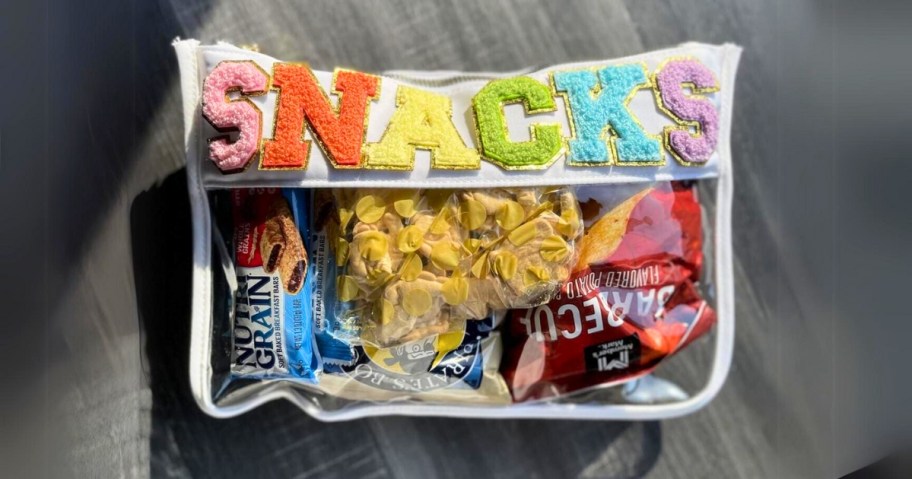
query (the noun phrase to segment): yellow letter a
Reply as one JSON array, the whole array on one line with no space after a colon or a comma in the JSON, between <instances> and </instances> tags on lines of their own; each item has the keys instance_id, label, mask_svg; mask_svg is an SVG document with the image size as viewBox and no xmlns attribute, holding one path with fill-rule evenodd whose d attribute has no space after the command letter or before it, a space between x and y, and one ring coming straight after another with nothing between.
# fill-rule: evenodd
<instances>
[{"instance_id":1,"label":"yellow letter a","mask_svg":"<svg viewBox=\"0 0 912 479\"><path fill-rule=\"evenodd\" d=\"M365 167L371 169L412 170L414 166L414 153L417 148L426 149L431 152L431 169L480 169L480 156L476 150L467 147L452 122L452 104L450 99L446 96L400 85L397 90L397 108L391 118L386 130L379 142L366 144L364 150L366 159Z\"/></svg>"}]
</instances>

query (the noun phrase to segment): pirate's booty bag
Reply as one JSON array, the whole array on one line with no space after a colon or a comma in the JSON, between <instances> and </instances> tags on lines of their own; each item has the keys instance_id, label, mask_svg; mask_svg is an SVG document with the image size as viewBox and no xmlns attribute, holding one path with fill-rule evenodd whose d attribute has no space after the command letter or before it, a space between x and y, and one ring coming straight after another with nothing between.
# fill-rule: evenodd
<instances>
[{"instance_id":1,"label":"pirate's booty bag","mask_svg":"<svg viewBox=\"0 0 912 479\"><path fill-rule=\"evenodd\" d=\"M184 101L186 154L194 224L194 282L190 376L194 395L205 412L217 416L237 415L273 398L287 398L318 419L335 420L384 414L605 419L651 419L686 414L706 404L721 387L731 360L734 318L730 236L731 174L729 135L738 47L691 44L621 59L561 65L520 75L394 72L378 75L343 69L327 72L224 44L205 46L187 39L176 43Z\"/></svg>"}]
</instances>

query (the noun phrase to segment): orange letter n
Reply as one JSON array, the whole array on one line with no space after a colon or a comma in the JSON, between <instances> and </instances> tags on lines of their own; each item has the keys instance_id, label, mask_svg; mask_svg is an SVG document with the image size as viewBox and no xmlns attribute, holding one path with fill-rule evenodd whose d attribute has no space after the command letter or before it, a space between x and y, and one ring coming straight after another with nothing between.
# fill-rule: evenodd
<instances>
[{"instance_id":1,"label":"orange letter n","mask_svg":"<svg viewBox=\"0 0 912 479\"><path fill-rule=\"evenodd\" d=\"M307 65L301 64L278 63L274 65L273 87L280 90L276 109L273 139L265 141L261 169L306 169L308 162L310 142L304 139L305 118L310 125L311 131L334 168L360 168L361 148L364 139L368 102L377 97L379 90L379 77L359 72L338 69L334 75L334 91L338 96L338 109L334 108Z\"/></svg>"}]
</instances>

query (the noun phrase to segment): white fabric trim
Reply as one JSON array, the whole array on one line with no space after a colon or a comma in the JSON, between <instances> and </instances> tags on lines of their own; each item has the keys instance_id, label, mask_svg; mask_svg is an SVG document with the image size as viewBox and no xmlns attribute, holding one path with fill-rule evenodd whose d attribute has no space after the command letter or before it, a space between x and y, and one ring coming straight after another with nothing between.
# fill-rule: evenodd
<instances>
[{"instance_id":1,"label":"white fabric trim","mask_svg":"<svg viewBox=\"0 0 912 479\"><path fill-rule=\"evenodd\" d=\"M201 164L201 178L206 187L270 186L287 187L399 187L405 182L416 188L476 188L562 184L625 183L710 178L718 175L719 154L718 150L704 166L682 166L665 151L665 165L657 167L633 166L580 167L566 165L564 150L550 167L544 170L507 171L493 163L483 161L479 170L431 170L428 152L417 151L412 172L380 170L341 170L332 168L319 147L312 142L307 169L302 171L265 171L252 164L243 172L224 175L208 158L206 143L201 143L197 161ZM453 122L466 145L478 149L471 104L472 97L491 79L514 76L520 72L509 73L399 72L382 77L379 100L370 103L366 142L379 142L395 109L396 92L398 85L408 85L448 96L452 100ZM650 76L663 61L673 57L694 57L711 70L723 85L729 85L731 79L723 75L724 65L729 60L728 47L691 43L674 48L611 60L565 64L522 74L548 85L550 72L600 67L619 64L642 63ZM197 46L199 76L204 77L222 61L252 60L270 74L277 59L220 42L216 45ZM517 104L504 109L511 134L519 141L528 138L528 125L535 122L560 124L565 138L572 135L564 98L556 96L557 111L527 116ZM674 125L673 121L657 108L652 90L645 88L636 93L628 107L650 135L661 135L664 127ZM263 113L263 138L272 138L277 92L271 89L267 94L248 97ZM313 71L325 92L330 92L333 72ZM218 132L198 115L193 119L209 137L217 136ZM720 110L731 107L720 102L721 95L709 95ZM308 129L304 138L314 140Z\"/></svg>"}]
</instances>

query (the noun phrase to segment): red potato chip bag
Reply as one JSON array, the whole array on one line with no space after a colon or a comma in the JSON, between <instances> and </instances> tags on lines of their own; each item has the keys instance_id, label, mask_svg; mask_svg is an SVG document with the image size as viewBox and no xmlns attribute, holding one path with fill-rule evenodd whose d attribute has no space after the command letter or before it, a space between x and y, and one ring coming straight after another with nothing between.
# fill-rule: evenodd
<instances>
[{"instance_id":1,"label":"red potato chip bag","mask_svg":"<svg viewBox=\"0 0 912 479\"><path fill-rule=\"evenodd\" d=\"M701 210L695 187L691 183L663 182L644 187L581 187L578 194L587 229L578 247L578 259L569 281L562 286L559 296L547 304L534 308L513 310L504 333L505 356L502 371L516 401L540 399L569 393L592 387L614 384L649 373L663 360L709 330L716 321L716 313L701 296L697 287L703 264Z\"/></svg>"}]
</instances>

